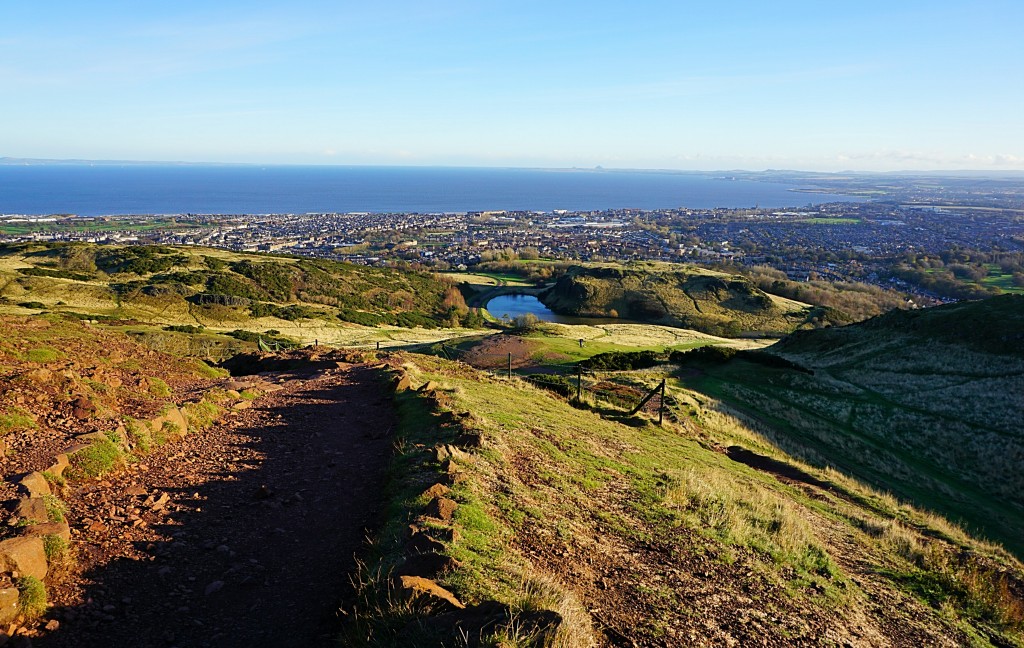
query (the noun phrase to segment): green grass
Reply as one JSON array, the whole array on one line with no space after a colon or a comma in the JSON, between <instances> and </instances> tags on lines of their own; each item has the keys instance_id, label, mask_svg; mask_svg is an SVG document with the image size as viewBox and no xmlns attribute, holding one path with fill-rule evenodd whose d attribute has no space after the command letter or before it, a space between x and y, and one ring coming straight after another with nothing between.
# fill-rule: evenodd
<instances>
[{"instance_id":1,"label":"green grass","mask_svg":"<svg viewBox=\"0 0 1024 648\"><path fill-rule=\"evenodd\" d=\"M801 219L794 222L799 223L825 225L845 225L858 224L862 221L857 218L843 218L839 217L835 218L823 217L814 217L816 218Z\"/></svg>"},{"instance_id":2,"label":"green grass","mask_svg":"<svg viewBox=\"0 0 1024 648\"><path fill-rule=\"evenodd\" d=\"M16 580L16 585L19 591L19 610L26 618L33 619L40 617L44 614L48 606L46 588L42 581L33 576L25 576Z\"/></svg>"},{"instance_id":3,"label":"green grass","mask_svg":"<svg viewBox=\"0 0 1024 648\"><path fill-rule=\"evenodd\" d=\"M812 584L829 591L840 573L805 521L791 510L790 495L775 493L771 480L734 463L692 441L652 425L636 428L624 426L588 412L576 410L533 389L497 382L463 380L428 371L421 377L451 385L456 396L452 408L468 410L485 423L485 435L497 437L493 453L483 453L476 470L484 474L507 474L510 456L530 457L529 463L541 472L543 486L521 486L493 502L493 493L462 495L469 504L467 526L480 532L467 532L468 543L459 556L471 563L487 564L505 546L509 534L537 509L550 521L562 519L568 530L579 524L574 512L591 509L611 483L623 484L629 494L632 521L625 524L623 542L672 534L683 524L762 555L766 564L790 566L802 585ZM714 528L689 506L696 474L706 483L713 474L722 487L716 496L724 513ZM485 570L481 568L470 577L487 580Z\"/></svg>"},{"instance_id":4,"label":"green grass","mask_svg":"<svg viewBox=\"0 0 1024 648\"><path fill-rule=\"evenodd\" d=\"M1014 281L1013 275L1001 272L998 265L992 264L987 264L989 271L989 275L981 280L980 284L984 287L993 286L997 287L1005 293L1018 294L1024 294L1024 286L1018 286Z\"/></svg>"},{"instance_id":5,"label":"green grass","mask_svg":"<svg viewBox=\"0 0 1024 648\"><path fill-rule=\"evenodd\" d=\"M623 425L513 380L494 380L434 358L413 355L413 385L429 380L438 385L442 411L472 413L456 421L483 436L484 446L457 462L468 477L451 491L460 506L455 518L462 537L448 549L464 566L445 577L444 584L461 596L511 598L517 594L511 574L536 572L519 548L534 546L557 554L590 544L616 547L635 558L660 547L665 552L652 568L663 574L677 556L704 555L714 564L731 565L768 589L763 594L783 608L799 600L800 614L843 615L884 588L894 597L917 597L934 625L951 624L970 636L994 635L1014 646L1021 638L1024 603L1012 589L1022 573L1019 564L997 547L978 542L950 523L873 491L834 470L821 471L793 462L777 449L763 431L729 415L717 401L673 387L675 414L688 422L685 428L644 424ZM633 593L658 624L634 627L637 636L653 637L680 622L678 601L652 582ZM733 460L715 448L739 444L788 464L829 488L801 485ZM741 380L773 386L767 375L738 364L722 383ZM720 593L742 596L742 579L720 575ZM401 396L406 407L415 407L418 396L412 391ZM903 612L873 612L891 621ZM416 420L430 418L420 409ZM851 567L862 579L850 578Z\"/></svg>"},{"instance_id":6,"label":"green grass","mask_svg":"<svg viewBox=\"0 0 1024 648\"><path fill-rule=\"evenodd\" d=\"M160 398L166 398L171 396L171 390L165 381L159 378L153 377L148 377L149 385L149 392L152 396Z\"/></svg>"},{"instance_id":7,"label":"green grass","mask_svg":"<svg viewBox=\"0 0 1024 648\"><path fill-rule=\"evenodd\" d=\"M85 479L99 477L120 467L124 461L124 455L119 446L109 439L102 439L95 441L89 446L69 456L70 465L66 472L67 480L72 481L79 481Z\"/></svg>"},{"instance_id":8,"label":"green grass","mask_svg":"<svg viewBox=\"0 0 1024 648\"><path fill-rule=\"evenodd\" d=\"M188 403L181 408L191 430L200 430L205 429L213 425L216 420L223 414L224 409L210 398L208 393L207 398L197 403Z\"/></svg>"},{"instance_id":9,"label":"green grass","mask_svg":"<svg viewBox=\"0 0 1024 648\"><path fill-rule=\"evenodd\" d=\"M35 429L37 425L30 413L23 409L18 407L9 407L7 411L0 414L0 437L13 432Z\"/></svg>"},{"instance_id":10,"label":"green grass","mask_svg":"<svg viewBox=\"0 0 1024 648\"><path fill-rule=\"evenodd\" d=\"M231 374L226 370L219 367L212 367L202 360L194 359L193 362L194 367L197 374L202 377L211 379L228 377Z\"/></svg>"},{"instance_id":11,"label":"green grass","mask_svg":"<svg viewBox=\"0 0 1024 648\"><path fill-rule=\"evenodd\" d=\"M44 495L43 498L47 513L48 521L55 523L64 522L68 512L68 508L67 504L57 497L53 495Z\"/></svg>"},{"instance_id":12,"label":"green grass","mask_svg":"<svg viewBox=\"0 0 1024 648\"><path fill-rule=\"evenodd\" d=\"M962 521L1022 555L1024 527L1020 490L1024 485L1013 462L1003 459L1024 448L1024 439L1015 431L1020 409L1011 393L992 392L981 402L978 390L1005 384L1003 377L972 376L952 363L957 354L951 349L936 356L935 368L908 359L916 353L912 344L905 344L898 348L859 353L850 350L837 352L837 363L827 368L817 367L815 376L760 366L740 360L704 369L701 375L687 377L682 384L720 400L766 424L771 441L812 464L833 466L916 505ZM964 367L989 367L988 373L999 372L997 363L967 354Z\"/></svg>"},{"instance_id":13,"label":"green grass","mask_svg":"<svg viewBox=\"0 0 1024 648\"><path fill-rule=\"evenodd\" d=\"M61 536L53 534L49 534L43 537L45 554L48 563L60 563L67 559L69 547L68 543Z\"/></svg>"},{"instance_id":14,"label":"green grass","mask_svg":"<svg viewBox=\"0 0 1024 648\"><path fill-rule=\"evenodd\" d=\"M63 354L55 349L47 347L41 347L28 350L25 354L25 359L30 362L45 363L52 362L64 356Z\"/></svg>"}]
</instances>

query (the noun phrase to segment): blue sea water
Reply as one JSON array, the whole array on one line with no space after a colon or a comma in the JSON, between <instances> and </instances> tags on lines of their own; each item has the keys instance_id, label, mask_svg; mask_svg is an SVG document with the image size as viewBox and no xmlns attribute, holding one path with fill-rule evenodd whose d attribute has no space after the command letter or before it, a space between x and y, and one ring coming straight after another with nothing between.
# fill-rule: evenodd
<instances>
[{"instance_id":1,"label":"blue sea water","mask_svg":"<svg viewBox=\"0 0 1024 648\"><path fill-rule=\"evenodd\" d=\"M740 207L787 207L854 199L838 195L794 193L792 185L744 180L731 180L707 174L688 173L431 167L388 167L125 164L0 164L0 214L73 214L84 216L127 214L168 214L191 213L240 214L331 212L453 212L495 210L575 210Z\"/></svg>"}]
</instances>

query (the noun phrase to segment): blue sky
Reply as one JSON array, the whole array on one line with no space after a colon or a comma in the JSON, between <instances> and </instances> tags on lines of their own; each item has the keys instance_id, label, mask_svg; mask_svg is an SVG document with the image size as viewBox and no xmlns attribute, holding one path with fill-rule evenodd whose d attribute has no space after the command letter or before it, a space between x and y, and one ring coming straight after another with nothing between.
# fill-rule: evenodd
<instances>
[{"instance_id":1,"label":"blue sky","mask_svg":"<svg viewBox=\"0 0 1024 648\"><path fill-rule=\"evenodd\" d=\"M898 170L903 169L1024 169L1024 2L1008 1L715 2L487 1L385 2L102 2L3 3L0 8L0 156L21 157L278 163L716 169Z\"/></svg>"}]
</instances>

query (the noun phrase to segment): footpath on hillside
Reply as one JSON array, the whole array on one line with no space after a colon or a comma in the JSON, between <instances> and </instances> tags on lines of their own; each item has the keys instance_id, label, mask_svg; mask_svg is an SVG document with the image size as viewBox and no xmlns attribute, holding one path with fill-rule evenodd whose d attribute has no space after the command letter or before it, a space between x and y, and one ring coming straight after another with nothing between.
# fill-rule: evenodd
<instances>
[{"instance_id":1,"label":"footpath on hillside","mask_svg":"<svg viewBox=\"0 0 1024 648\"><path fill-rule=\"evenodd\" d=\"M65 496L72 511L91 511L94 517L72 520L77 566L51 593L50 630L32 640L35 647L127 646L141 647L256 646L329 646L337 624L338 603L356 563L354 558L377 519L395 419L384 388L365 366L342 364L319 373L293 373L263 376L280 387L212 427L165 446L115 475L76 487Z\"/></svg>"}]
</instances>

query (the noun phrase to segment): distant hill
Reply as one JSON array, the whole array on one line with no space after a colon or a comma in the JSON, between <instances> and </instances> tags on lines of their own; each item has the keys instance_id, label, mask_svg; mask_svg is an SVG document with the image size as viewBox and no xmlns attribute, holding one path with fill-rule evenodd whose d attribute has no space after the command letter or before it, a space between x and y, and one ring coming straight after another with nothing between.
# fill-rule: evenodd
<instances>
[{"instance_id":1,"label":"distant hill","mask_svg":"<svg viewBox=\"0 0 1024 648\"><path fill-rule=\"evenodd\" d=\"M689 328L716 335L735 335L750 331L781 334L791 332L814 316L815 311L803 304L771 296L755 286L746 278L687 265L643 262L624 265L572 266L541 299L554 312L576 316L618 317L638 321Z\"/></svg>"},{"instance_id":2,"label":"distant hill","mask_svg":"<svg viewBox=\"0 0 1024 648\"><path fill-rule=\"evenodd\" d=\"M769 435L783 447L817 464L835 466L895 495L968 522L1022 555L1024 545L1024 478L1021 471L1024 451L1024 296L1007 295L974 302L967 302L916 311L895 311L846 327L796 332L767 350L813 372L794 371L738 360L710 368L688 382L767 424Z\"/></svg>"},{"instance_id":3,"label":"distant hill","mask_svg":"<svg viewBox=\"0 0 1024 648\"><path fill-rule=\"evenodd\" d=\"M303 259L262 254L245 254L207 248L146 245L130 246L57 243L0 245L0 302L8 305L170 325L240 326L262 319L265 323L311 321L428 328L478 323L480 317L470 312L457 288L429 273L360 266L320 259Z\"/></svg>"}]
</instances>

